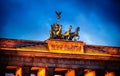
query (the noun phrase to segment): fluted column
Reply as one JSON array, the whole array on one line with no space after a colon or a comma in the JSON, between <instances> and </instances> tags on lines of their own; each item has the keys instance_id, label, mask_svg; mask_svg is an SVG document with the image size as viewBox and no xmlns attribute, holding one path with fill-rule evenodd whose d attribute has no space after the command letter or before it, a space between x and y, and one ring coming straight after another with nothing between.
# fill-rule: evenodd
<instances>
[{"instance_id":1,"label":"fluted column","mask_svg":"<svg viewBox=\"0 0 120 76\"><path fill-rule=\"evenodd\" d=\"M66 76L75 76L75 70L71 69L67 71L65 75Z\"/></svg>"},{"instance_id":2,"label":"fluted column","mask_svg":"<svg viewBox=\"0 0 120 76\"><path fill-rule=\"evenodd\" d=\"M84 76L96 76L96 74L95 70L87 69L86 68Z\"/></svg>"},{"instance_id":3,"label":"fluted column","mask_svg":"<svg viewBox=\"0 0 120 76\"><path fill-rule=\"evenodd\" d=\"M105 75L106 76L115 76L115 72L113 71L107 71Z\"/></svg>"},{"instance_id":4,"label":"fluted column","mask_svg":"<svg viewBox=\"0 0 120 76\"><path fill-rule=\"evenodd\" d=\"M37 73L37 76L46 76L46 69L44 68L40 68Z\"/></svg>"},{"instance_id":5,"label":"fluted column","mask_svg":"<svg viewBox=\"0 0 120 76\"><path fill-rule=\"evenodd\" d=\"M30 76L31 72L30 74L31 67L23 66L22 69L22 76Z\"/></svg>"},{"instance_id":6,"label":"fluted column","mask_svg":"<svg viewBox=\"0 0 120 76\"><path fill-rule=\"evenodd\" d=\"M55 74L55 68L53 67L48 67L46 70L46 76L54 76Z\"/></svg>"},{"instance_id":7,"label":"fluted column","mask_svg":"<svg viewBox=\"0 0 120 76\"><path fill-rule=\"evenodd\" d=\"M22 76L22 69L23 68L20 67L16 68L15 76Z\"/></svg>"}]
</instances>

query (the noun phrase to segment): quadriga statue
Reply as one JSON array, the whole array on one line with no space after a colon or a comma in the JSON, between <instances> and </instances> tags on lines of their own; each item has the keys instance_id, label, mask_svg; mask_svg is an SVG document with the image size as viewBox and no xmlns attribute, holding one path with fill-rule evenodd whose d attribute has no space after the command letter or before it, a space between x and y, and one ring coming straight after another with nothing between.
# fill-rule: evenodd
<instances>
[{"instance_id":1,"label":"quadriga statue","mask_svg":"<svg viewBox=\"0 0 120 76\"><path fill-rule=\"evenodd\" d=\"M76 40L74 39L78 37L79 40L79 33L80 27L77 27L75 30L75 32L71 32L72 28L71 24L68 29L68 31L66 31L66 32L62 34L62 26L58 23L60 23L61 13L63 12L57 12L56 10L56 15L58 16L56 16L58 21L57 22L56 24L51 25L50 35L50 39L58 39L71 40Z\"/></svg>"}]
</instances>

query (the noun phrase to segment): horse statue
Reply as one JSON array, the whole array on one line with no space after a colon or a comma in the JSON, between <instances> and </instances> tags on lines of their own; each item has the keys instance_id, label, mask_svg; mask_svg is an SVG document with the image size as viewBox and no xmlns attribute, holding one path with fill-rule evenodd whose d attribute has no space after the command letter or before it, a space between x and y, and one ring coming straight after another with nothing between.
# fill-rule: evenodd
<instances>
[{"instance_id":1,"label":"horse statue","mask_svg":"<svg viewBox=\"0 0 120 76\"><path fill-rule=\"evenodd\" d=\"M63 39L68 40L69 36L70 37L72 26L70 25L68 29L69 30L65 32L62 36Z\"/></svg>"},{"instance_id":2,"label":"horse statue","mask_svg":"<svg viewBox=\"0 0 120 76\"><path fill-rule=\"evenodd\" d=\"M75 30L75 32L70 33L70 38L69 36L68 40L74 40L72 39L77 37L78 37L79 40L79 36L80 27L77 27ZM76 40L77 39L75 39L75 40Z\"/></svg>"},{"instance_id":3,"label":"horse statue","mask_svg":"<svg viewBox=\"0 0 120 76\"><path fill-rule=\"evenodd\" d=\"M80 29L80 27L77 27L75 31L76 32L71 32L72 26L70 25L67 32L66 32L62 35L63 37L62 38L66 40L74 40L72 39L78 37L79 40L79 33L78 33Z\"/></svg>"},{"instance_id":4,"label":"horse statue","mask_svg":"<svg viewBox=\"0 0 120 76\"><path fill-rule=\"evenodd\" d=\"M62 30L62 26L60 26L60 25L56 23L57 24L51 25L50 36L50 38L57 39L61 39L61 37L62 33L61 35Z\"/></svg>"}]
</instances>

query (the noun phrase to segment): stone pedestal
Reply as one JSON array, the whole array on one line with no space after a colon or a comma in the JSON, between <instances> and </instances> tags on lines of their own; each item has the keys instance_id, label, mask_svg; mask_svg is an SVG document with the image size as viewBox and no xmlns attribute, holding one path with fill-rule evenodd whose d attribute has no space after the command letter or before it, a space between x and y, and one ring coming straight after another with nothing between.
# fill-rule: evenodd
<instances>
[{"instance_id":1,"label":"stone pedestal","mask_svg":"<svg viewBox=\"0 0 120 76\"><path fill-rule=\"evenodd\" d=\"M65 40L53 39L48 39L50 40L46 40L47 45L48 43L49 52L60 53L73 54L83 54L84 53L84 49L85 43L81 41L71 41L67 40L69 41ZM74 50L74 51L73 52L73 50Z\"/></svg>"}]
</instances>

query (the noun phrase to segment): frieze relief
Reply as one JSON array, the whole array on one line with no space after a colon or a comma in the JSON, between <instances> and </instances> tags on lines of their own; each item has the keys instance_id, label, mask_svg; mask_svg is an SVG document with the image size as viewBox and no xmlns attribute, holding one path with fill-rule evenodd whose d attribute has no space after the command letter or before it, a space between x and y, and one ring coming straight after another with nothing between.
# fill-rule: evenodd
<instances>
[{"instance_id":1,"label":"frieze relief","mask_svg":"<svg viewBox=\"0 0 120 76\"><path fill-rule=\"evenodd\" d=\"M50 50L56 50L69 51L75 51L73 52L77 51L80 51L81 49L81 45L80 47L74 46L62 45L60 46L58 45L53 44L51 45L52 49Z\"/></svg>"},{"instance_id":2,"label":"frieze relief","mask_svg":"<svg viewBox=\"0 0 120 76\"><path fill-rule=\"evenodd\" d=\"M66 53L70 54L68 53L73 54L81 54L85 51L84 50L83 48L85 44L82 42L77 41L75 42L71 41L57 40L48 40L45 42L49 45L48 46L50 52L61 53Z\"/></svg>"}]
</instances>

